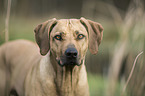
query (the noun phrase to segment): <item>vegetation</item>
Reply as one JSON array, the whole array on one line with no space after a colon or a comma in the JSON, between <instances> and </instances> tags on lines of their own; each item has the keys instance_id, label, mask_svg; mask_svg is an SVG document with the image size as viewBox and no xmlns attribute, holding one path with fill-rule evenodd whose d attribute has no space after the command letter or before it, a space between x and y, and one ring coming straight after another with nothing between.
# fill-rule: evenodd
<instances>
[{"instance_id":1,"label":"vegetation","mask_svg":"<svg viewBox=\"0 0 145 96\"><path fill-rule=\"evenodd\" d=\"M103 41L99 47L99 53L95 56L87 52L86 62L90 92L91 96L120 96L123 88L131 70L135 58L142 50L144 53L138 59L132 76L125 91L126 92L123 96L145 96L145 74L144 76L145 70L145 37L145 17L144 4L143 0L127 0L120 4L121 0L110 0L113 2L109 2L98 0L78 0L72 0L70 3L69 0L63 0L60 3L59 0L44 0L33 3L33 0L29 1L33 4L30 6L27 5L31 4L28 2L29 0L24 0L18 1L12 0L12 10L10 19L9 24L9 37L10 41L17 39L26 39L31 40L35 42L34 34L33 30L37 24L39 24L42 22L54 17L57 18L80 18L82 15L86 18L91 19L98 22L102 24L105 30L104 31ZM0 45L5 42L5 14L4 5L6 5L5 0L0 0L0 8L2 9L0 17ZM68 6L63 6L66 4Z\"/></svg>"}]
</instances>

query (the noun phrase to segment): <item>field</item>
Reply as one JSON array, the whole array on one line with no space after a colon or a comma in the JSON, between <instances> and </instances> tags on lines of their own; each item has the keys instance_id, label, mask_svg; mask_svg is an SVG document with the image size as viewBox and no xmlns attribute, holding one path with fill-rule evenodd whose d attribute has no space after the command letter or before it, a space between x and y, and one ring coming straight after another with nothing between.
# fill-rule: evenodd
<instances>
[{"instance_id":1,"label":"field","mask_svg":"<svg viewBox=\"0 0 145 96\"><path fill-rule=\"evenodd\" d=\"M137 55L141 52L145 52L145 18L144 3L141 2L144 0L131 0L130 3L127 0L125 4L128 2L128 5L121 5L118 5L122 7L126 6L125 9L118 8L117 5L111 3L92 0L85 0L80 3L81 7L78 5L75 6L79 9L72 9L68 6L63 6L66 5L60 2L60 6L56 6L58 1L52 2L54 4L52 8L57 8L52 11L47 9L48 5L44 3L50 1L43 0L41 6L38 6L44 10L41 10L35 6L41 2L36 3L32 6L27 6L32 10L26 10L24 6L30 4L26 0L22 0L21 2L13 1L14 4L16 4L14 8L12 5L13 10L10 17L9 26L9 41L14 40L21 39L25 39L30 40L35 42L34 32L34 28L39 24L45 21L54 17L59 19L62 18L79 18L83 16L88 19L98 22L104 27L103 39L99 47L99 51L97 55L92 55L88 50L86 58L86 63L88 75L88 79L90 90L90 96L145 96L145 74L144 76L145 70L145 53L139 56L136 63L135 68L126 89L124 94L122 91L129 76L132 66ZM5 42L5 14L0 14L0 45ZM61 6L64 12L60 11L59 13L59 8L61 11ZM47 11L49 11L54 14L48 14ZM74 11L68 11L67 7L70 9ZM2 12L5 13L5 9L3 8ZM18 10L17 7L23 9ZM75 14L76 10L79 12ZM120 4L118 0L117 4ZM43 8L42 5L46 5ZM19 12L19 14L16 13ZM68 0L63 0L66 1Z\"/></svg>"}]
</instances>

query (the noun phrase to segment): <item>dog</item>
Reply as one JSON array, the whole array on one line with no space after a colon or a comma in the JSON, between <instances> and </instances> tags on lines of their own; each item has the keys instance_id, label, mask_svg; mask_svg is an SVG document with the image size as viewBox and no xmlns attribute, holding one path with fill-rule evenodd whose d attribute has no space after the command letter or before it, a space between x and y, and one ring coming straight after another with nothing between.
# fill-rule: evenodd
<instances>
[{"instance_id":1,"label":"dog","mask_svg":"<svg viewBox=\"0 0 145 96\"><path fill-rule=\"evenodd\" d=\"M13 41L3 44L0 48L0 77L1 75L0 84L0 96L89 96L89 90L86 70L84 62L86 53L88 48L92 54L97 54L98 50L98 46L100 45L103 35L103 29L102 25L96 22L81 17L80 19L62 19L58 20L54 18L38 25L34 30L35 34L36 44L30 41L24 40L19 40ZM39 52L40 49L40 54Z\"/></svg>"}]
</instances>

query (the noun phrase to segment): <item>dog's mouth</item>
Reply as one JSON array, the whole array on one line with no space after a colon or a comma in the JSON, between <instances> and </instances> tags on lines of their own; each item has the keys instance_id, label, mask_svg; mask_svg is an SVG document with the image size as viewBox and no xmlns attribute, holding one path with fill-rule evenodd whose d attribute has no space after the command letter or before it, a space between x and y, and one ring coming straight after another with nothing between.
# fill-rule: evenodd
<instances>
[{"instance_id":1,"label":"dog's mouth","mask_svg":"<svg viewBox=\"0 0 145 96\"><path fill-rule=\"evenodd\" d=\"M80 60L76 59L70 59L66 58L62 58L60 59L56 59L58 64L62 67L65 66L78 66L82 65L83 61L83 59L78 59Z\"/></svg>"},{"instance_id":2,"label":"dog's mouth","mask_svg":"<svg viewBox=\"0 0 145 96\"><path fill-rule=\"evenodd\" d=\"M72 45L68 46L68 47L63 54L63 55L60 56L56 59L59 65L63 67L64 66L77 66L75 65L80 66L83 62L83 58L82 60L81 56L77 50L73 45Z\"/></svg>"}]
</instances>

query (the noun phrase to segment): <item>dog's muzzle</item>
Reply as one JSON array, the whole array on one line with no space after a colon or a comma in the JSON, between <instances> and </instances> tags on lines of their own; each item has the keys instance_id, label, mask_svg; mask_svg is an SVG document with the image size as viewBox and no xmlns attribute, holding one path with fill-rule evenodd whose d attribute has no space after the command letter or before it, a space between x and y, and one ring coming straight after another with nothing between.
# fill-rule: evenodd
<instances>
[{"instance_id":1,"label":"dog's muzzle","mask_svg":"<svg viewBox=\"0 0 145 96\"><path fill-rule=\"evenodd\" d=\"M79 61L80 61L78 57L78 50L77 52L76 48L67 48L65 52L63 57L60 58L62 59L58 61L58 64L61 66L70 65L74 66L75 65L80 66L82 64L83 60L82 59L80 63Z\"/></svg>"}]
</instances>

